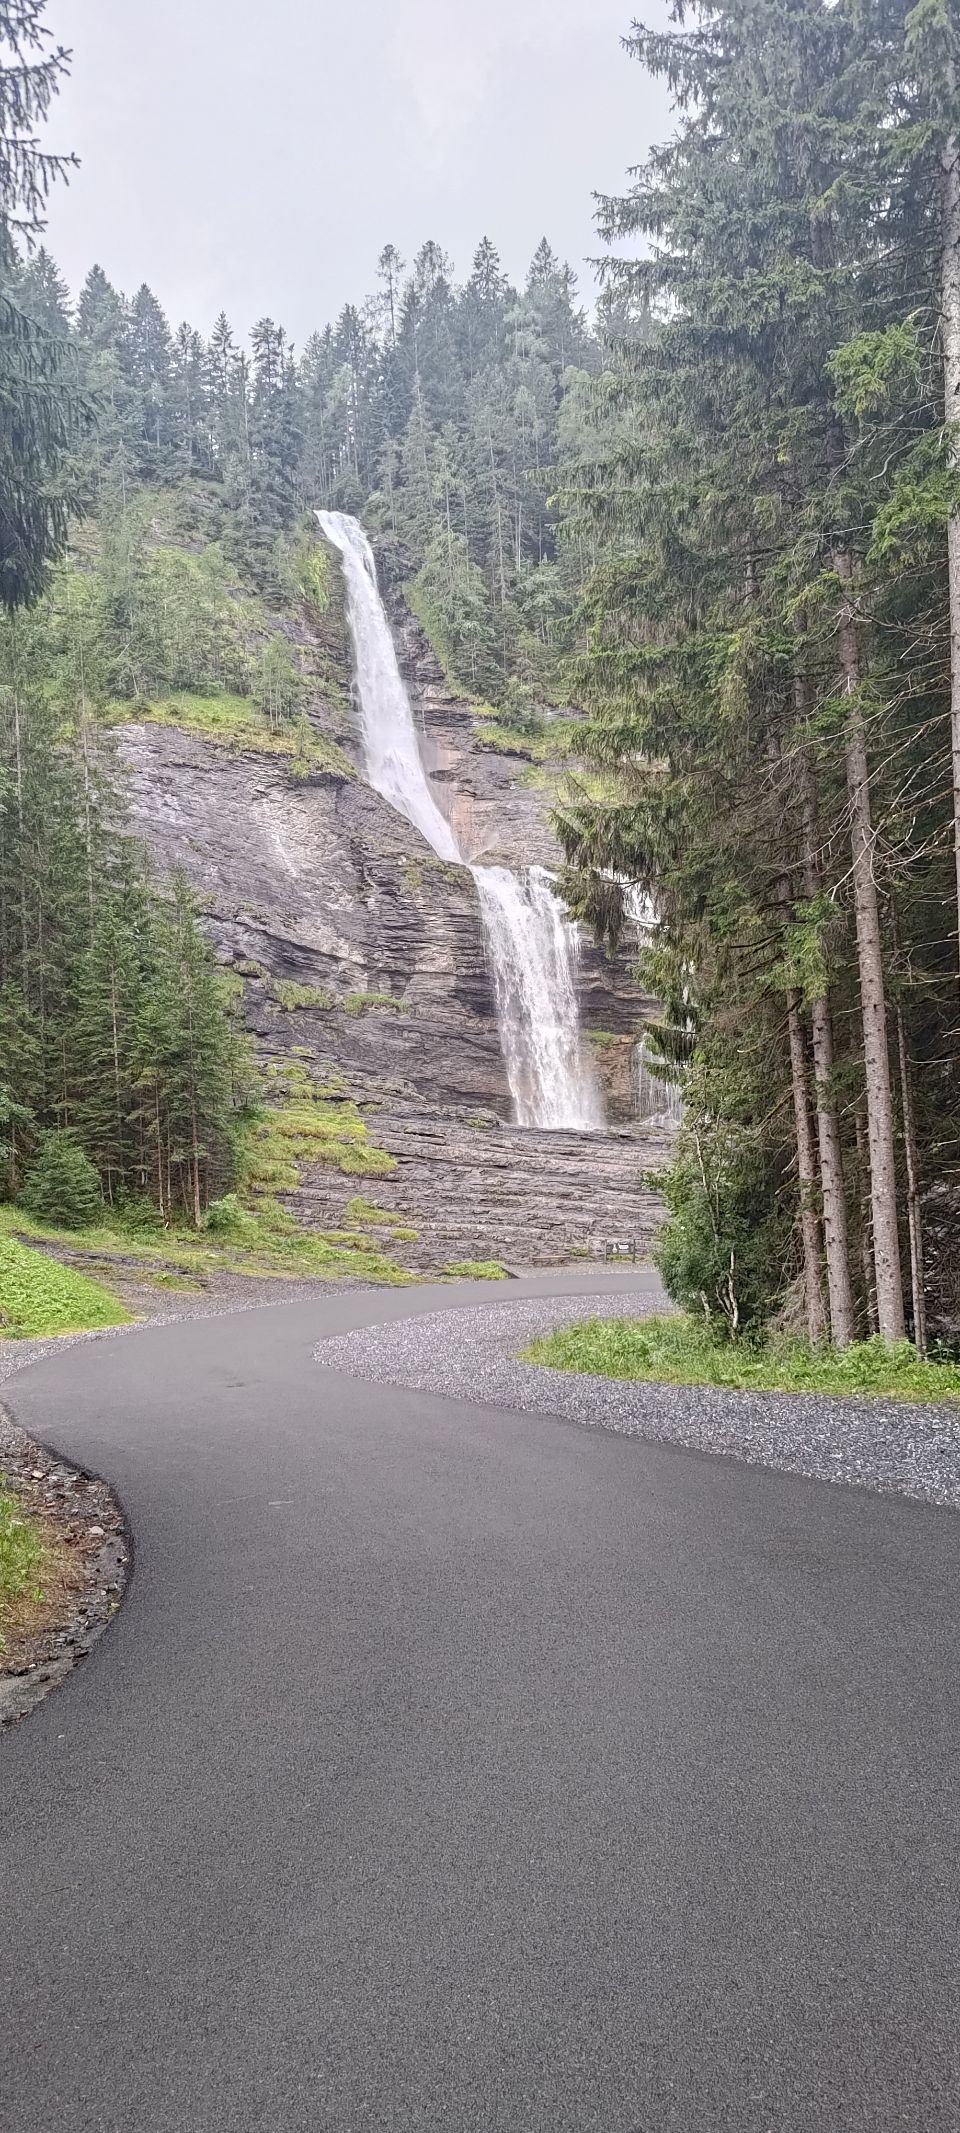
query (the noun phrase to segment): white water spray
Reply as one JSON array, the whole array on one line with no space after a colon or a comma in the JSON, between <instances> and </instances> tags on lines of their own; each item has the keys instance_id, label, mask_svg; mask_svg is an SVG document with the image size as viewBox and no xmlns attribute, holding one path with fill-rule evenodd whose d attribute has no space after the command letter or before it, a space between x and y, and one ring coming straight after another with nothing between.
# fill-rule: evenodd
<instances>
[{"instance_id":1,"label":"white water spray","mask_svg":"<svg viewBox=\"0 0 960 2133\"><path fill-rule=\"evenodd\" d=\"M576 980L578 938L542 867L519 877L503 867L473 867L491 970L501 1039L517 1124L530 1127L596 1130L604 1124L602 1104L580 1034ZM452 830L436 803L424 769L408 695L399 670L391 630L379 593L372 550L360 523L345 514L317 512L320 529L342 557L355 665L355 684L369 783L421 832L440 858L462 863L464 859Z\"/></svg>"}]
</instances>

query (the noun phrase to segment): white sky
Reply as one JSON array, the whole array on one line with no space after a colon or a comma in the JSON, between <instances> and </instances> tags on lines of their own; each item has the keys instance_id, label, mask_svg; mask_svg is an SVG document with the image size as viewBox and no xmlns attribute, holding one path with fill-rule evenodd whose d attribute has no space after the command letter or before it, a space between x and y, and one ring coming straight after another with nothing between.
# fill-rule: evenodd
<instances>
[{"instance_id":1,"label":"white sky","mask_svg":"<svg viewBox=\"0 0 960 2133\"><path fill-rule=\"evenodd\" d=\"M222 307L241 333L264 311L281 320L301 346L308 332L374 287L376 255L389 240L408 258L427 236L438 239L464 271L480 235L490 234L518 279L543 233L591 286L584 260L595 251L592 192L621 189L627 171L670 126L664 94L621 49L638 0L269 0L48 0L47 20L56 39L74 49L73 74L53 110L45 146L76 149L83 166L52 201L47 242L75 291L95 258L127 294L146 279L176 324L182 317L206 331ZM647 19L662 19L665 0L650 0Z\"/></svg>"}]
</instances>

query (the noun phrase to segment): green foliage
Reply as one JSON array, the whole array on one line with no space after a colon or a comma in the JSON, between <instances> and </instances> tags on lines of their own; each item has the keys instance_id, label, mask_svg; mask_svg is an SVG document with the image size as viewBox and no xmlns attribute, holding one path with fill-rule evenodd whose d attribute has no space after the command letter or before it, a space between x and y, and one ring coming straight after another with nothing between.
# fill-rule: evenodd
<instances>
[{"instance_id":1,"label":"green foliage","mask_svg":"<svg viewBox=\"0 0 960 2133\"><path fill-rule=\"evenodd\" d=\"M206 1214L204 1226L207 1233L218 1240L224 1240L249 1247L257 1243L259 1235L258 1220L244 1207L237 1193L230 1193L211 1203Z\"/></svg>"},{"instance_id":2,"label":"green foliage","mask_svg":"<svg viewBox=\"0 0 960 2133\"><path fill-rule=\"evenodd\" d=\"M314 615L322 617L328 614L335 599L339 599L341 595L335 558L329 546L304 532L294 541L281 538L279 551L278 574L285 595L302 600Z\"/></svg>"},{"instance_id":3,"label":"green foliage","mask_svg":"<svg viewBox=\"0 0 960 2133\"><path fill-rule=\"evenodd\" d=\"M325 1099L302 1068L292 1063L267 1076L267 1088L276 1100L255 1112L240 1130L238 1145L238 1180L241 1191L256 1205L265 1197L273 1198L279 1193L291 1194L297 1189L301 1168L314 1163L335 1167L346 1175L366 1176L387 1175L396 1169L395 1159L370 1141L365 1122L355 1105L349 1101L331 1102Z\"/></svg>"},{"instance_id":4,"label":"green foliage","mask_svg":"<svg viewBox=\"0 0 960 2133\"><path fill-rule=\"evenodd\" d=\"M924 365L923 350L913 321L893 324L882 330L860 332L832 353L827 368L836 388L836 405L841 414L861 421L895 405L905 392L912 397L920 389Z\"/></svg>"},{"instance_id":5,"label":"green foliage","mask_svg":"<svg viewBox=\"0 0 960 2133\"><path fill-rule=\"evenodd\" d=\"M505 707L502 713L496 714L493 722L480 724L474 730L474 738L480 746L500 753L524 756L537 763L559 762L566 757L575 756L583 741L583 726L579 720L556 717L546 721L541 716L518 724L514 723Z\"/></svg>"},{"instance_id":6,"label":"green foliage","mask_svg":"<svg viewBox=\"0 0 960 2133\"><path fill-rule=\"evenodd\" d=\"M49 1336L119 1325L129 1322L129 1316L101 1285L0 1233L0 1335L15 1338Z\"/></svg>"},{"instance_id":7,"label":"green foliage","mask_svg":"<svg viewBox=\"0 0 960 2133\"><path fill-rule=\"evenodd\" d=\"M332 1277L347 1275L395 1285L408 1278L390 1254L394 1244L405 1240L398 1224L383 1244L354 1235L305 1232L271 1191L263 1188L255 1197L229 1193L212 1206L199 1232L184 1222L163 1226L155 1218L152 1227L145 1222L143 1201L104 1211L104 1220L98 1228L77 1233L40 1224L19 1210L0 1209L0 1247L7 1238L28 1236L39 1248L30 1255L39 1279L51 1261L42 1255L65 1244L88 1260L95 1271L105 1256L119 1255L128 1269L136 1268L138 1285L191 1292L221 1272L257 1276Z\"/></svg>"},{"instance_id":8,"label":"green foliage","mask_svg":"<svg viewBox=\"0 0 960 2133\"><path fill-rule=\"evenodd\" d=\"M405 1230L404 1217L394 1211L382 1209L361 1194L351 1198L346 1205L345 1213L350 1222L396 1230L411 1240L417 1232Z\"/></svg>"},{"instance_id":9,"label":"green foliage","mask_svg":"<svg viewBox=\"0 0 960 2133\"><path fill-rule=\"evenodd\" d=\"M637 960L640 981L662 1001L661 1051L674 1064L693 1062L686 1121L670 1181L662 1263L672 1292L692 1308L750 1327L795 1308L801 1278L809 1325L828 1273L838 1320L850 1317L824 1243L838 1235L858 1331L872 1326L869 1137L880 1223L907 1200L907 1140L920 1187L955 1194L960 1170L960 1091L955 1043L957 970L952 808L946 526L960 499L945 423L938 223L943 149L956 116L943 50L957 60L956 25L936 0L937 37L899 0L884 9L732 0L713 8L694 0L659 30L636 25L628 49L675 99L676 129L636 170L629 192L601 202L600 234L612 246L601 309L606 374L567 395L564 414L577 432L559 476L569 539L582 539L590 556L567 687L590 714L579 735L585 770L568 781L555 809L571 908L607 945L636 937L630 915L644 899L651 916ZM862 1015L883 1000L893 1042L891 1090L881 1040L865 1051ZM927 1303L946 1325L953 1308L944 1282ZM895 1269L885 1307L888 1328L900 1319ZM875 1256L892 1266L898 1238L885 1235ZM911 1264L903 1221L902 1270Z\"/></svg>"},{"instance_id":10,"label":"green foliage","mask_svg":"<svg viewBox=\"0 0 960 2133\"><path fill-rule=\"evenodd\" d=\"M408 1002L392 994L375 991L359 991L346 993L337 1004L344 1012L356 1018L370 1011L386 1011L402 1014L410 1012Z\"/></svg>"},{"instance_id":11,"label":"green foliage","mask_svg":"<svg viewBox=\"0 0 960 2133\"><path fill-rule=\"evenodd\" d=\"M309 1011L328 1011L337 1005L336 997L329 989L281 979L270 981L270 991L284 1012Z\"/></svg>"},{"instance_id":12,"label":"green foliage","mask_svg":"<svg viewBox=\"0 0 960 2133\"><path fill-rule=\"evenodd\" d=\"M256 704L268 721L271 731L280 732L286 723L293 720L303 699L304 689L303 677L283 640L277 637L270 637L259 653L253 680L253 694Z\"/></svg>"},{"instance_id":13,"label":"green foliage","mask_svg":"<svg viewBox=\"0 0 960 2133\"><path fill-rule=\"evenodd\" d=\"M39 1598L44 1552L42 1537L37 1523L23 1514L16 1497L0 1489L0 1655L5 1649L4 1625L16 1604L30 1597Z\"/></svg>"},{"instance_id":14,"label":"green foliage","mask_svg":"<svg viewBox=\"0 0 960 2133\"><path fill-rule=\"evenodd\" d=\"M67 52L51 45L43 19L45 0L0 0L0 498L0 605L13 607L34 601L43 588L50 564L64 549L71 501L77 500L71 449L86 411L65 346L62 318L42 298L56 292L56 271L49 273L44 287L39 258L28 288L20 254L33 252L44 226L47 197L55 180L65 175L74 159L43 150L38 135L69 66Z\"/></svg>"},{"instance_id":15,"label":"green foliage","mask_svg":"<svg viewBox=\"0 0 960 2133\"><path fill-rule=\"evenodd\" d=\"M22 1204L37 1221L79 1231L96 1223L103 1215L103 1199L98 1171L70 1134L54 1131L43 1136L25 1179L20 1196Z\"/></svg>"},{"instance_id":16,"label":"green foliage","mask_svg":"<svg viewBox=\"0 0 960 2133\"><path fill-rule=\"evenodd\" d=\"M960 1400L960 1366L921 1360L910 1343L889 1344L875 1338L840 1352L772 1339L760 1345L720 1338L701 1321L680 1315L646 1320L589 1320L542 1337L526 1351L523 1360L543 1367L622 1380L714 1386L747 1390L824 1394L912 1402Z\"/></svg>"},{"instance_id":17,"label":"green foliage","mask_svg":"<svg viewBox=\"0 0 960 2133\"><path fill-rule=\"evenodd\" d=\"M684 1082L685 1116L673 1162L661 1183L669 1214L654 1255L669 1293L677 1303L736 1333L756 1326L770 1317L782 1297L789 1271L790 1215L781 1195L783 1159L776 1137L762 1134L755 1125L760 1087L746 1074L720 1059L711 1066L699 1062Z\"/></svg>"}]
</instances>

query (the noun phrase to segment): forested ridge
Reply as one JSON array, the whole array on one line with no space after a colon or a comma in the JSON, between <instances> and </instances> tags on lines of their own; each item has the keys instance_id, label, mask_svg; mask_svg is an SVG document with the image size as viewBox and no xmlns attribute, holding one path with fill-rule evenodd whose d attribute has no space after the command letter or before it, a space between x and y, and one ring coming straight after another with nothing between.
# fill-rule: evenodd
<instances>
[{"instance_id":1,"label":"forested ridge","mask_svg":"<svg viewBox=\"0 0 960 2133\"><path fill-rule=\"evenodd\" d=\"M187 321L172 328L146 282L127 300L94 264L75 303L43 246L19 271L17 298L27 318L68 346L78 405L95 411L83 453L80 500L114 527L135 487L208 483L219 507L211 531L254 587L278 592L276 539L319 505L360 513L379 540L385 566L395 561L455 677L476 694L499 703L511 688L559 689L561 654L569 648L569 619L587 567L581 540L565 544L553 495L559 467L578 458L591 379L601 366L601 342L577 302L575 277L543 240L520 292L510 286L494 244L485 237L461 286L439 244L425 242L408 271L393 245L380 254L377 292L294 349L282 324L262 317L242 339L222 314L206 341Z\"/></svg>"},{"instance_id":2,"label":"forested ridge","mask_svg":"<svg viewBox=\"0 0 960 2133\"><path fill-rule=\"evenodd\" d=\"M0 543L4 582L0 1083L6 1083L10 1190L44 1127L67 1127L93 1158L104 1190L172 1191L193 1210L230 1177L230 1116L248 1072L182 889L172 909L124 841L102 736L113 720L179 696L186 722L250 729L305 770L318 741L302 711L309 676L268 617L288 601L330 606L329 565L310 528L317 506L358 512L457 686L492 705L505 730L536 731L544 704L576 706L583 763L557 813L572 908L612 946L641 898L652 914L642 974L663 1005L658 1045L685 1098L662 1262L674 1293L728 1336L783 1323L820 1340L955 1341L960 1323L960 1145L957 791L960 779L960 176L956 0L734 0L674 8L672 28L630 34L628 55L671 87L677 129L599 209L604 293L588 320L572 274L544 239L518 289L486 237L462 277L432 240L407 264L386 244L371 294L294 349L282 325L263 317L246 338L222 315L209 333L168 321L147 284L124 297L96 264L73 302L42 240L43 193L59 172L0 169L10 207L1 272L3 362L27 383L33 437L5 428L1 450L27 467L19 541ZM210 1059L202 1105L150 1122L163 1076L136 1008L121 1106L106 1104L120 957L136 940L144 1000L185 995L148 974L192 956ZM9 23L38 27L42 7L6 0ZM41 116L56 77L35 83Z\"/></svg>"}]
</instances>

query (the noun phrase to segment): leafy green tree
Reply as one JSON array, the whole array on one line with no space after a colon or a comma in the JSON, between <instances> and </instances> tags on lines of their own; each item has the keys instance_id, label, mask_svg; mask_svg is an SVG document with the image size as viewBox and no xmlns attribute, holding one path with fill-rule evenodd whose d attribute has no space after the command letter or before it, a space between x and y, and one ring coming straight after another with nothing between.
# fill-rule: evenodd
<instances>
[{"instance_id":1,"label":"leafy green tree","mask_svg":"<svg viewBox=\"0 0 960 2133\"><path fill-rule=\"evenodd\" d=\"M62 1131L44 1134L20 1194L20 1202L36 1220L51 1226L77 1230L92 1226L103 1217L103 1202L97 1169L70 1134Z\"/></svg>"}]
</instances>

